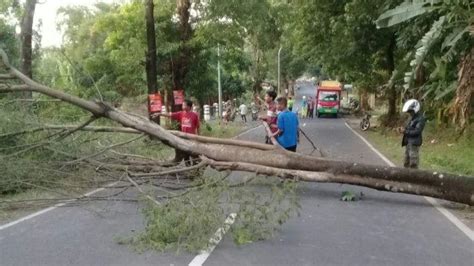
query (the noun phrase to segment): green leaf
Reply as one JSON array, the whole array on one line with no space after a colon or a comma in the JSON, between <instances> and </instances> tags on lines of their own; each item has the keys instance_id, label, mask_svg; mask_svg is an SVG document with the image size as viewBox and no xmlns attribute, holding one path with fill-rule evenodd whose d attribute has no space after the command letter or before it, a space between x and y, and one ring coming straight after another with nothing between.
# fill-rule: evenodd
<instances>
[{"instance_id":1,"label":"green leaf","mask_svg":"<svg viewBox=\"0 0 474 266\"><path fill-rule=\"evenodd\" d=\"M444 23L446 20L446 16L441 16L438 20L434 22L431 28L421 39L416 46L417 48L415 53L415 57L410 63L411 68L412 68L410 72L405 73L405 77L404 80L405 82L404 87L406 91L411 87L416 71L424 61L426 56L429 52L434 43L439 39L443 30Z\"/></svg>"},{"instance_id":2,"label":"green leaf","mask_svg":"<svg viewBox=\"0 0 474 266\"><path fill-rule=\"evenodd\" d=\"M436 101L441 99L448 95L449 93L454 92L457 86L457 82L453 82L450 86L446 88L438 94L436 95L435 99Z\"/></svg>"},{"instance_id":3,"label":"green leaf","mask_svg":"<svg viewBox=\"0 0 474 266\"><path fill-rule=\"evenodd\" d=\"M464 28L458 28L456 29L450 34L446 37L442 45L442 49L446 49L444 48L455 46L459 40L463 37L464 34L468 32L468 27L470 26L468 26L463 29Z\"/></svg>"},{"instance_id":4,"label":"green leaf","mask_svg":"<svg viewBox=\"0 0 474 266\"><path fill-rule=\"evenodd\" d=\"M394 8L389 10L384 13L376 20L376 24L377 28L384 28L393 26L423 14L431 10L432 9L426 5L431 4L432 5L441 1L437 0L432 1L418 0L414 1L406 1Z\"/></svg>"},{"instance_id":5,"label":"green leaf","mask_svg":"<svg viewBox=\"0 0 474 266\"><path fill-rule=\"evenodd\" d=\"M344 191L343 193L342 191L341 200L344 201L357 201L358 199L359 198L355 195L356 194L350 191Z\"/></svg>"}]
</instances>

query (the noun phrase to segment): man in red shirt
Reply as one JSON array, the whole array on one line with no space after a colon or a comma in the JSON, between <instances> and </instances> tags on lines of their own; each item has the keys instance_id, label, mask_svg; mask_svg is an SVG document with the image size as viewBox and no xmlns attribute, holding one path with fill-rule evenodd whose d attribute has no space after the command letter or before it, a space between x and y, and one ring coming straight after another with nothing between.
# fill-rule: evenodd
<instances>
[{"instance_id":1,"label":"man in red shirt","mask_svg":"<svg viewBox=\"0 0 474 266\"><path fill-rule=\"evenodd\" d=\"M198 135L200 126L199 116L194 112L192 112L192 108L193 104L191 100L185 100L182 107L183 111L175 112L167 114L158 113L153 116L161 116L168 117L180 123L181 129L182 132L192 134Z\"/></svg>"},{"instance_id":2,"label":"man in red shirt","mask_svg":"<svg viewBox=\"0 0 474 266\"><path fill-rule=\"evenodd\" d=\"M168 117L179 122L181 127L181 132L198 135L200 127L199 115L192 111L193 102L189 100L185 100L182 107L183 111L175 112L167 114L157 113L153 117L163 116ZM177 154L178 159L180 162L182 157L185 161L186 165L192 165L194 157L188 154ZM176 150L177 153L180 151Z\"/></svg>"}]
</instances>

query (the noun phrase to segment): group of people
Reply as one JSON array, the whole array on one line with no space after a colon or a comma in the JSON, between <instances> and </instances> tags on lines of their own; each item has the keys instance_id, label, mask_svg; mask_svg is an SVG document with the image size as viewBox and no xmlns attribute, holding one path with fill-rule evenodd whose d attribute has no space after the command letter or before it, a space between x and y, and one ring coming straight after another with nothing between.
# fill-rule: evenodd
<instances>
[{"instance_id":1,"label":"group of people","mask_svg":"<svg viewBox=\"0 0 474 266\"><path fill-rule=\"evenodd\" d=\"M315 100L310 95L309 97L303 96L302 98L302 102L301 106L302 106L301 110L298 112L300 117L303 118L314 118L314 114Z\"/></svg>"},{"instance_id":2,"label":"group of people","mask_svg":"<svg viewBox=\"0 0 474 266\"><path fill-rule=\"evenodd\" d=\"M245 106L245 103L242 103L239 107L239 111L242 121L242 122L247 123L248 108L246 104ZM259 108L253 101L250 105L250 109L252 117L252 121L256 121L258 117Z\"/></svg>"},{"instance_id":3,"label":"group of people","mask_svg":"<svg viewBox=\"0 0 474 266\"><path fill-rule=\"evenodd\" d=\"M277 98L277 94L273 91L267 91L264 99L264 103L267 109L266 115L259 117L268 123L271 133L266 138L266 143L271 144L271 138L275 138L280 145L287 150L296 152L297 146L299 142L299 125L298 116L292 110L294 103L291 98L281 97ZM404 166L407 168L418 168L419 162L419 149L422 144L422 134L425 124L425 119L420 112L421 105L416 99L410 99L404 105L402 111L411 115L411 119L405 128L400 128L400 133L403 133L402 146L406 147ZM182 132L199 135L200 123L199 115L193 111L193 102L189 100L185 100L182 106L182 111L170 113L156 113L151 118L156 118L160 116L168 117L179 122ZM239 108L243 121L246 121L246 114L247 110L246 106L242 105ZM253 109L255 104L252 104Z\"/></svg>"},{"instance_id":4,"label":"group of people","mask_svg":"<svg viewBox=\"0 0 474 266\"><path fill-rule=\"evenodd\" d=\"M297 146L299 142L299 123L297 115L291 110L288 106L289 100L285 97L280 97L276 98L277 94L273 91L267 91L264 100L267 111L266 115L259 117L269 125L271 133L266 139L266 144L272 144L271 138L275 138L279 145L289 151L296 152Z\"/></svg>"},{"instance_id":5,"label":"group of people","mask_svg":"<svg viewBox=\"0 0 474 266\"><path fill-rule=\"evenodd\" d=\"M242 122L247 123L247 118L249 110L249 107L243 103L239 106L238 105L238 110L234 109L234 104L235 106L237 101L235 98L233 102L229 100L224 105L223 119L225 123L229 122L230 121L234 121L235 116L237 111L238 111L239 114L241 118ZM250 109L252 116L252 120L256 122L258 116L259 108L253 101L250 105Z\"/></svg>"}]
</instances>

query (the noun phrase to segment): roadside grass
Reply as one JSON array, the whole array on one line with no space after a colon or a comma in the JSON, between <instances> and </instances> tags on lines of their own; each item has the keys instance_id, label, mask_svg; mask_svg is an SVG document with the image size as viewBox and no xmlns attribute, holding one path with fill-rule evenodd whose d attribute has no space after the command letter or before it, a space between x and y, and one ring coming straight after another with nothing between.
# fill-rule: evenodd
<instances>
[{"instance_id":1,"label":"roadside grass","mask_svg":"<svg viewBox=\"0 0 474 266\"><path fill-rule=\"evenodd\" d=\"M201 129L201 135L204 136L219 138L231 138L236 136L240 133L250 128L252 126L249 124L244 124L241 122L230 122L227 124L220 123L214 120L209 122L202 124Z\"/></svg>"},{"instance_id":2,"label":"roadside grass","mask_svg":"<svg viewBox=\"0 0 474 266\"><path fill-rule=\"evenodd\" d=\"M457 134L454 129L448 128L438 128L432 123L427 123L424 133L424 143L420 150L420 168L465 175L474 176L474 136L469 132L474 132L472 127L461 137L456 141ZM386 130L378 128L367 132L368 137L375 145L379 149L395 163L398 165L403 165L404 149L401 145L401 135L392 130Z\"/></svg>"}]
</instances>

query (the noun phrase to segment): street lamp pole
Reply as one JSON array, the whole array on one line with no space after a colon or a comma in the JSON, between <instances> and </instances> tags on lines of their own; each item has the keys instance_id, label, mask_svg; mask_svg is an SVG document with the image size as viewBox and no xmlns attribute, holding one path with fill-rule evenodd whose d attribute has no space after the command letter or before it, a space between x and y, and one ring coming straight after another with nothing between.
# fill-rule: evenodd
<instances>
[{"instance_id":1,"label":"street lamp pole","mask_svg":"<svg viewBox=\"0 0 474 266\"><path fill-rule=\"evenodd\" d=\"M218 81L218 113L219 111L218 117L221 117L222 115L222 95L221 78L220 61L220 45L218 44Z\"/></svg>"},{"instance_id":2,"label":"street lamp pole","mask_svg":"<svg viewBox=\"0 0 474 266\"><path fill-rule=\"evenodd\" d=\"M281 55L282 47L280 46L278 53L278 92L281 96L282 93L281 92L281 77L280 79L281 73Z\"/></svg>"}]
</instances>

